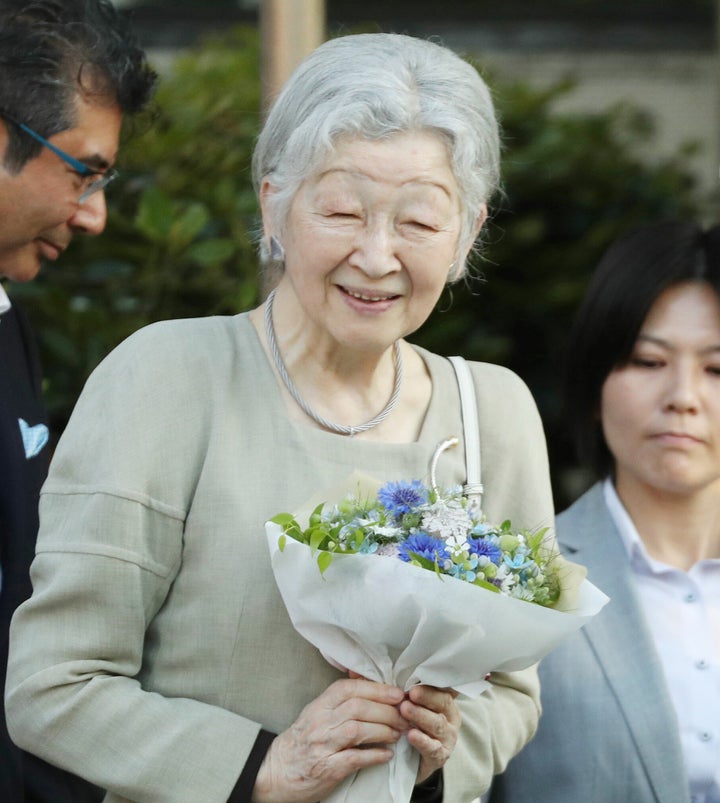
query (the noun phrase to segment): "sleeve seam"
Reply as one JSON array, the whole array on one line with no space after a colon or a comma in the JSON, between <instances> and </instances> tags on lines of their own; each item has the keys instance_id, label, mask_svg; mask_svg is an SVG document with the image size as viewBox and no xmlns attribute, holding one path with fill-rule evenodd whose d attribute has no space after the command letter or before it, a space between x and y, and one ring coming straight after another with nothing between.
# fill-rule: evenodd
<instances>
[{"instance_id":1,"label":"sleeve seam","mask_svg":"<svg viewBox=\"0 0 720 803\"><path fill-rule=\"evenodd\" d=\"M186 518L186 511L182 509L157 499L145 493L123 489L110 485L104 486L100 485L91 487L80 485L73 485L53 486L48 480L41 492L41 496L48 496L52 495L61 496L83 496L100 495L116 497L128 501L137 503L169 518L184 522Z\"/></svg>"},{"instance_id":2,"label":"sleeve seam","mask_svg":"<svg viewBox=\"0 0 720 803\"><path fill-rule=\"evenodd\" d=\"M143 571L147 571L164 580L173 572L174 567L168 567L155 561L143 558L133 551L107 546L102 548L88 549L86 545L79 545L75 547L71 545L63 545L63 548L37 549L37 555L67 554L84 555L90 557L108 558L136 566Z\"/></svg>"}]
</instances>

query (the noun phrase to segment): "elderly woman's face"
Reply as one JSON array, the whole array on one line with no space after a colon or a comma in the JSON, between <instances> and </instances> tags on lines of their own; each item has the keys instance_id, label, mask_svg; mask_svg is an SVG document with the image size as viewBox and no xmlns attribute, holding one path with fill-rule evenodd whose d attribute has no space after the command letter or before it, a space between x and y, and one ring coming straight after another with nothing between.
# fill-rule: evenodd
<instances>
[{"instance_id":1,"label":"elderly woman's face","mask_svg":"<svg viewBox=\"0 0 720 803\"><path fill-rule=\"evenodd\" d=\"M301 185L291 205L288 222L281 238L286 254L284 282L290 284L309 323L339 343L367 349L385 348L395 340L414 331L425 321L438 300L458 251L461 222L461 206L458 188L450 166L446 148L441 139L430 133L404 133L377 142L354 138L342 139L318 172Z\"/></svg>"}]
</instances>

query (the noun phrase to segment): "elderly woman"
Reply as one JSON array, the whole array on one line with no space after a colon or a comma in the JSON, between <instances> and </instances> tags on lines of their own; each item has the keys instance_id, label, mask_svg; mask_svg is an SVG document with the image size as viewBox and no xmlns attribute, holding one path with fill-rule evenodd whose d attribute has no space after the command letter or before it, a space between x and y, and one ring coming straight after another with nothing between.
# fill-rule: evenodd
<instances>
[{"instance_id":1,"label":"elderly woman","mask_svg":"<svg viewBox=\"0 0 720 803\"><path fill-rule=\"evenodd\" d=\"M580 454L601 479L557 519L558 540L568 555L588 566L590 579L605 588L612 600L600 615L541 662L543 716L537 736L493 785L492 803L536 803L541 788L543 800L557 802L720 803L720 225L704 232L693 222L667 221L630 231L608 249L592 279L569 340L567 403Z\"/></svg>"},{"instance_id":2,"label":"elderly woman","mask_svg":"<svg viewBox=\"0 0 720 803\"><path fill-rule=\"evenodd\" d=\"M42 525L33 572L34 594L14 620L7 716L12 736L22 746L107 788L107 801L319 801L354 771L389 761L394 743L404 734L421 756L414 799L465 802L475 798L534 733L539 715L535 672L492 675L492 687L476 701L459 701L447 690L418 685L409 692L339 672L294 631L274 582L263 525L277 511L294 509L311 495L358 468L384 481L424 476L438 442L462 432L460 398L451 363L403 340L425 322L447 282L461 278L498 179L498 133L489 92L474 69L442 46L402 36L375 34L343 37L324 44L297 69L272 109L257 145L254 166L263 222L262 256L281 272L277 286L262 307L235 317L156 323L128 339L93 373L57 450L41 506ZM552 506L542 426L527 388L506 369L473 363L485 470L485 508L489 518L535 528L552 522ZM445 485L466 479L462 448L443 456L438 472Z\"/></svg>"}]
</instances>

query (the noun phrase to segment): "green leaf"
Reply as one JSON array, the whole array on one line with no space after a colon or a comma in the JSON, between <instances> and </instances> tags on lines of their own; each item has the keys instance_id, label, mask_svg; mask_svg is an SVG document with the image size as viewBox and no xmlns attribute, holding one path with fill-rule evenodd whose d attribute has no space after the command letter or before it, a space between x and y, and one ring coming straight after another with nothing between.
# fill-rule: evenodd
<instances>
[{"instance_id":1,"label":"green leaf","mask_svg":"<svg viewBox=\"0 0 720 803\"><path fill-rule=\"evenodd\" d=\"M309 518L309 522L310 526L320 524L322 520L322 511L325 503L320 503L312 512Z\"/></svg>"},{"instance_id":2,"label":"green leaf","mask_svg":"<svg viewBox=\"0 0 720 803\"><path fill-rule=\"evenodd\" d=\"M526 533L526 539L528 546L533 553L540 547L547 532L548 528L547 527L530 534Z\"/></svg>"},{"instance_id":3,"label":"green leaf","mask_svg":"<svg viewBox=\"0 0 720 803\"><path fill-rule=\"evenodd\" d=\"M430 570L435 572L437 576L441 579L444 577L440 571L437 561L433 561L415 552L408 551L408 553L412 558L412 563L422 568Z\"/></svg>"},{"instance_id":4,"label":"green leaf","mask_svg":"<svg viewBox=\"0 0 720 803\"><path fill-rule=\"evenodd\" d=\"M292 524L297 525L294 518L291 514L287 513L279 513L271 518L270 521L279 525L285 527Z\"/></svg>"},{"instance_id":5,"label":"green leaf","mask_svg":"<svg viewBox=\"0 0 720 803\"><path fill-rule=\"evenodd\" d=\"M309 545L313 551L318 550L328 536L325 530L319 527L315 527L310 529Z\"/></svg>"},{"instance_id":6,"label":"green leaf","mask_svg":"<svg viewBox=\"0 0 720 803\"><path fill-rule=\"evenodd\" d=\"M495 585L486 581L483 578L477 577L473 582L474 585L484 588L495 593L500 593L500 589Z\"/></svg>"},{"instance_id":7,"label":"green leaf","mask_svg":"<svg viewBox=\"0 0 720 803\"><path fill-rule=\"evenodd\" d=\"M199 202L193 202L182 213L179 218L174 221L169 232L169 240L172 247L176 249L182 249L189 245L200 233L207 224L210 218L210 214L204 204Z\"/></svg>"},{"instance_id":8,"label":"green leaf","mask_svg":"<svg viewBox=\"0 0 720 803\"><path fill-rule=\"evenodd\" d=\"M285 534L284 534L279 537L278 542L278 547L280 551L281 552L285 552L284 551L286 544L286 538Z\"/></svg>"},{"instance_id":9,"label":"green leaf","mask_svg":"<svg viewBox=\"0 0 720 803\"><path fill-rule=\"evenodd\" d=\"M175 213L175 205L171 198L164 193L158 186L153 185L143 192L135 220L135 223L142 233L146 235L152 241L161 242L166 240L172 227Z\"/></svg>"},{"instance_id":10,"label":"green leaf","mask_svg":"<svg viewBox=\"0 0 720 803\"><path fill-rule=\"evenodd\" d=\"M325 574L324 573L330 565L333 559L333 555L329 552L321 551L318 555L317 561L321 574Z\"/></svg>"},{"instance_id":11,"label":"green leaf","mask_svg":"<svg viewBox=\"0 0 720 803\"><path fill-rule=\"evenodd\" d=\"M236 245L231 239L216 238L192 244L185 252L184 257L189 260L198 264L203 267L208 267L223 263L232 257L236 250Z\"/></svg>"}]
</instances>

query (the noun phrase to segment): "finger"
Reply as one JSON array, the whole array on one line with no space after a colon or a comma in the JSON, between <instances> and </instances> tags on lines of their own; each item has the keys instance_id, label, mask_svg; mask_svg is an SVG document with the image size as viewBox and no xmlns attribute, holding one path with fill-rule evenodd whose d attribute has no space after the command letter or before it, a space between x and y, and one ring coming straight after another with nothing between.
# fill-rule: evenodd
<instances>
[{"instance_id":1,"label":"finger","mask_svg":"<svg viewBox=\"0 0 720 803\"><path fill-rule=\"evenodd\" d=\"M337 707L346 701L355 698L364 699L392 706L397 705L404 699L404 693L399 687L358 678L350 678L336 681L323 692L318 699L323 699L333 708Z\"/></svg>"},{"instance_id":2,"label":"finger","mask_svg":"<svg viewBox=\"0 0 720 803\"><path fill-rule=\"evenodd\" d=\"M407 696L414 704L439 712L450 711L453 707L453 703L459 694L453 689L441 689L436 687L425 685L412 686Z\"/></svg>"},{"instance_id":3,"label":"finger","mask_svg":"<svg viewBox=\"0 0 720 803\"><path fill-rule=\"evenodd\" d=\"M329 792L349 774L374 765L386 763L393 757L393 750L385 745L368 748L355 748L331 754L315 752L311 749L302 749L297 753L294 738L287 739L288 731L274 739L262 763L256 782L256 791L260 787L265 790L266 800L301 800L314 801L326 798Z\"/></svg>"},{"instance_id":4,"label":"finger","mask_svg":"<svg viewBox=\"0 0 720 803\"><path fill-rule=\"evenodd\" d=\"M401 712L413 726L407 733L408 742L419 752L421 758L418 771L417 781L421 782L446 763L455 747L458 739L460 716L455 717L452 713L448 715L415 705L408 700L401 705ZM451 698L453 707L456 707L455 701Z\"/></svg>"},{"instance_id":5,"label":"finger","mask_svg":"<svg viewBox=\"0 0 720 803\"><path fill-rule=\"evenodd\" d=\"M407 733L408 742L420 753L420 764L418 770L417 782L421 782L445 765L453 750L454 744L447 745L431 737L419 730L413 729Z\"/></svg>"},{"instance_id":6,"label":"finger","mask_svg":"<svg viewBox=\"0 0 720 803\"><path fill-rule=\"evenodd\" d=\"M336 724L357 722L387 727L399 733L405 732L408 728L408 724L397 706L380 703L360 698L354 698L346 701L336 708L334 712L334 717Z\"/></svg>"},{"instance_id":7,"label":"finger","mask_svg":"<svg viewBox=\"0 0 720 803\"><path fill-rule=\"evenodd\" d=\"M330 752L335 753L358 747L386 747L397 742L405 731L400 730L387 725L374 722L366 722L354 720L349 720L338 724L329 728L325 740Z\"/></svg>"},{"instance_id":8,"label":"finger","mask_svg":"<svg viewBox=\"0 0 720 803\"><path fill-rule=\"evenodd\" d=\"M407 700L400 706L400 712L410 726L409 730L417 729L433 739L445 743L453 740L453 735L457 730L455 724L445 715L420 706L416 706Z\"/></svg>"},{"instance_id":9,"label":"finger","mask_svg":"<svg viewBox=\"0 0 720 803\"><path fill-rule=\"evenodd\" d=\"M459 707L453 695L427 686L426 692L412 695L430 701L438 710L414 703L411 699L405 700L400 707L400 712L410 725L412 729L417 729L432 739L440 742L451 750L456 744L462 717Z\"/></svg>"}]
</instances>

